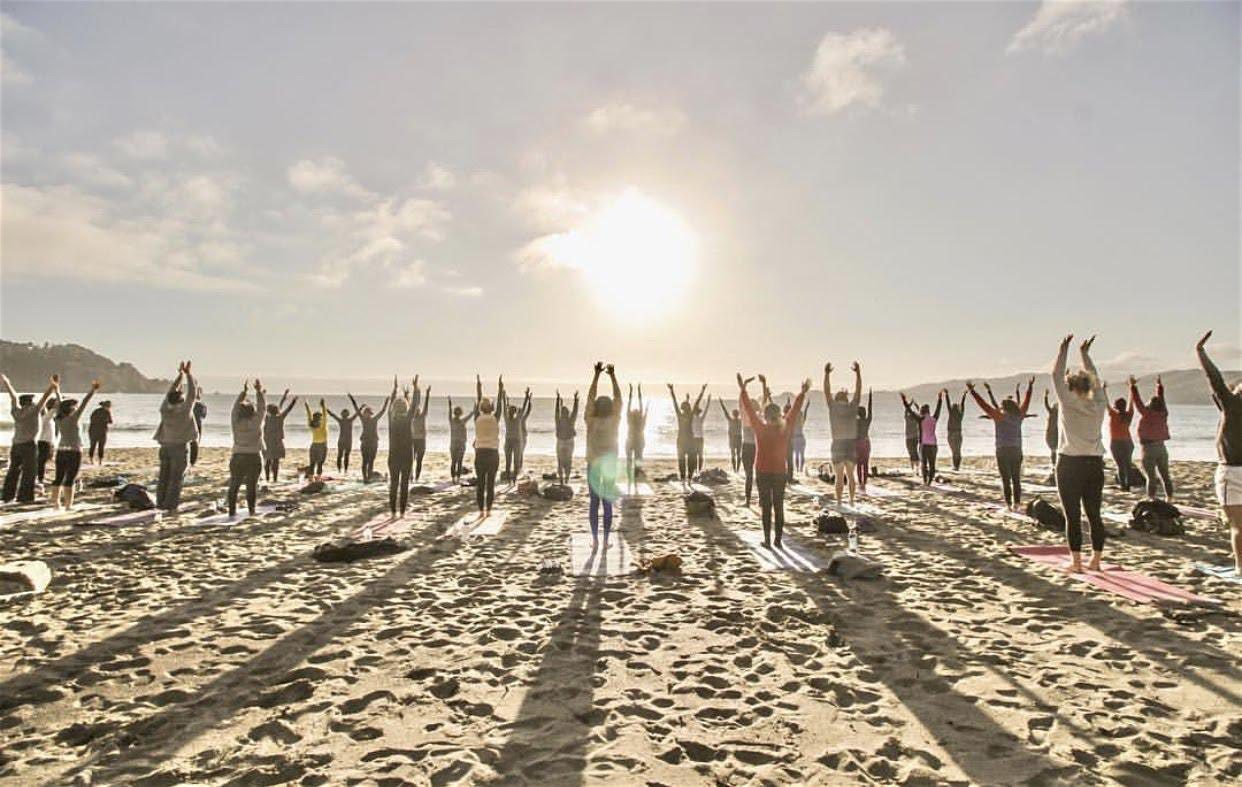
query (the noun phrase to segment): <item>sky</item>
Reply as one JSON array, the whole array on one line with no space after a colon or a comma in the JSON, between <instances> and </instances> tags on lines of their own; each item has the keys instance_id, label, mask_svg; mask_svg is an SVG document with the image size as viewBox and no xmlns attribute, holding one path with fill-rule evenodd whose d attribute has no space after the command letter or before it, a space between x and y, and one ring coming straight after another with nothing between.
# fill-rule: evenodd
<instances>
[{"instance_id":1,"label":"sky","mask_svg":"<svg viewBox=\"0 0 1242 787\"><path fill-rule=\"evenodd\" d=\"M1194 341L1209 327L1225 363L1236 362L1240 345L1239 2L1117 2L734 4L0 4L0 335L9 340L80 343L162 377L188 356L203 374L368 378L393 374L546 381L586 378L595 359L614 361L624 379L727 382L739 368L790 382L857 359L876 386L1048 368L1061 335L1099 333L1095 355L1113 371L1192 367Z\"/></svg>"}]
</instances>

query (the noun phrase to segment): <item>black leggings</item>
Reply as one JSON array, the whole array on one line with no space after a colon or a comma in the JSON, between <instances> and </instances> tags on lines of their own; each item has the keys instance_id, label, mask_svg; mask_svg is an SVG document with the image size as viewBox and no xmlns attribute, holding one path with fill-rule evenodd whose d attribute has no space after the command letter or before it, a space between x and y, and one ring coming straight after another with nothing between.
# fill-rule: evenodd
<instances>
[{"instance_id":1,"label":"black leggings","mask_svg":"<svg viewBox=\"0 0 1242 787\"><path fill-rule=\"evenodd\" d=\"M52 486L72 487L76 479L80 469L82 459L81 450L57 450L55 457L55 476Z\"/></svg>"},{"instance_id":2,"label":"black leggings","mask_svg":"<svg viewBox=\"0 0 1242 787\"><path fill-rule=\"evenodd\" d=\"M773 519L775 523L775 545L780 546L782 538L784 522L784 509L783 505L786 480L785 474L779 473L758 473L757 478L757 483L762 516L765 543L770 541Z\"/></svg>"},{"instance_id":3,"label":"black leggings","mask_svg":"<svg viewBox=\"0 0 1242 787\"><path fill-rule=\"evenodd\" d=\"M741 461L745 476L745 487L747 506L751 503L752 489L754 482L754 464L756 452L756 447L754 443L743 443L741 451Z\"/></svg>"},{"instance_id":4,"label":"black leggings","mask_svg":"<svg viewBox=\"0 0 1242 787\"><path fill-rule=\"evenodd\" d=\"M45 479L45 471L47 463L52 457L52 443L44 441L37 441L37 468L36 477L39 482L43 483Z\"/></svg>"},{"instance_id":5,"label":"black leggings","mask_svg":"<svg viewBox=\"0 0 1242 787\"><path fill-rule=\"evenodd\" d=\"M416 481L421 477L421 472L424 456L426 452L426 438L417 438L412 440L414 467L414 472L413 476Z\"/></svg>"},{"instance_id":6,"label":"black leggings","mask_svg":"<svg viewBox=\"0 0 1242 787\"><path fill-rule=\"evenodd\" d=\"M1104 476L1103 458L1099 456L1060 455L1056 468L1056 478L1059 495L1066 519L1066 535L1070 550L1076 553L1082 550L1081 518L1084 509L1090 526L1092 547L1096 553L1102 551L1105 541L1105 533L1100 514Z\"/></svg>"},{"instance_id":7,"label":"black leggings","mask_svg":"<svg viewBox=\"0 0 1242 787\"><path fill-rule=\"evenodd\" d=\"M394 516L398 514L404 515L407 509L408 493L413 457L409 450L398 450L394 452L391 448L388 457L390 511Z\"/></svg>"},{"instance_id":8,"label":"black leggings","mask_svg":"<svg viewBox=\"0 0 1242 787\"><path fill-rule=\"evenodd\" d=\"M103 463L106 443L106 435L98 437L91 437L90 440L88 459L97 459L99 463Z\"/></svg>"},{"instance_id":9,"label":"black leggings","mask_svg":"<svg viewBox=\"0 0 1242 787\"><path fill-rule=\"evenodd\" d=\"M475 453L476 499L480 511L490 510L493 504L496 475L499 467L499 454L496 448L478 448Z\"/></svg>"},{"instance_id":10,"label":"black leggings","mask_svg":"<svg viewBox=\"0 0 1242 787\"><path fill-rule=\"evenodd\" d=\"M1118 484L1124 491L1129 491L1131 486L1130 475L1134 446L1132 441L1111 440L1110 445L1110 452L1116 467Z\"/></svg>"},{"instance_id":11,"label":"black leggings","mask_svg":"<svg viewBox=\"0 0 1242 787\"><path fill-rule=\"evenodd\" d=\"M229 517L233 517L236 513L238 492L244 482L246 488L246 501L248 510L253 516L256 506L256 493L259 479L261 462L259 454L235 454L231 457L229 467L229 481L227 499Z\"/></svg>"},{"instance_id":12,"label":"black leggings","mask_svg":"<svg viewBox=\"0 0 1242 787\"><path fill-rule=\"evenodd\" d=\"M336 454L336 467L339 472L348 473L350 459L352 448L352 443L338 442Z\"/></svg>"},{"instance_id":13,"label":"black leggings","mask_svg":"<svg viewBox=\"0 0 1242 787\"><path fill-rule=\"evenodd\" d=\"M279 470L280 466L280 458L272 457L264 460L263 468L265 480L272 482L278 481Z\"/></svg>"},{"instance_id":14,"label":"black leggings","mask_svg":"<svg viewBox=\"0 0 1242 787\"><path fill-rule=\"evenodd\" d=\"M679 440L677 448L678 456L678 465L679 479L685 481L688 476L693 477L695 464L692 438L690 439Z\"/></svg>"},{"instance_id":15,"label":"black leggings","mask_svg":"<svg viewBox=\"0 0 1242 787\"><path fill-rule=\"evenodd\" d=\"M323 466L326 461L328 452L326 443L312 443L309 450L309 464L310 470L309 475L317 477L323 475Z\"/></svg>"},{"instance_id":16,"label":"black leggings","mask_svg":"<svg viewBox=\"0 0 1242 787\"><path fill-rule=\"evenodd\" d=\"M195 440L190 443L189 456L189 460L191 467L197 463L199 454L199 441Z\"/></svg>"},{"instance_id":17,"label":"black leggings","mask_svg":"<svg viewBox=\"0 0 1242 787\"><path fill-rule=\"evenodd\" d=\"M920 460L922 477L924 484L929 485L934 481L936 473L936 461L938 450L938 446L933 444L925 444L920 446L919 456Z\"/></svg>"},{"instance_id":18,"label":"black leggings","mask_svg":"<svg viewBox=\"0 0 1242 787\"><path fill-rule=\"evenodd\" d=\"M737 472L741 467L741 456L742 444L740 436L730 436L729 441L731 467L733 472Z\"/></svg>"},{"instance_id":19,"label":"black leggings","mask_svg":"<svg viewBox=\"0 0 1242 787\"><path fill-rule=\"evenodd\" d=\"M361 456L361 469L364 481L369 481L374 472L374 466L378 448L378 443L367 441L363 441L360 446Z\"/></svg>"},{"instance_id":20,"label":"black leggings","mask_svg":"<svg viewBox=\"0 0 1242 787\"><path fill-rule=\"evenodd\" d=\"M1023 460L1023 454L1022 449L1016 446L1005 446L996 448L996 458L1001 478L1004 497L1007 506L1020 505L1022 497L1021 482L1021 471Z\"/></svg>"},{"instance_id":21,"label":"black leggings","mask_svg":"<svg viewBox=\"0 0 1242 787\"><path fill-rule=\"evenodd\" d=\"M1147 484L1146 488L1147 496L1154 499L1162 482L1166 499L1171 499L1174 493L1174 489L1169 469L1169 459L1166 444L1162 441L1150 443L1144 443L1142 450L1142 460L1143 468L1147 475Z\"/></svg>"},{"instance_id":22,"label":"black leggings","mask_svg":"<svg viewBox=\"0 0 1242 787\"><path fill-rule=\"evenodd\" d=\"M506 437L504 445L505 457L505 474L507 478L513 479L520 470L520 442L516 439L510 439Z\"/></svg>"},{"instance_id":23,"label":"black leggings","mask_svg":"<svg viewBox=\"0 0 1242 787\"><path fill-rule=\"evenodd\" d=\"M450 470L452 480L457 481L463 475L464 469L464 463L465 443L452 442L450 446L451 465Z\"/></svg>"},{"instance_id":24,"label":"black leggings","mask_svg":"<svg viewBox=\"0 0 1242 787\"><path fill-rule=\"evenodd\" d=\"M951 451L953 469L956 471L960 469L962 458L962 447L963 437L961 432L949 432L947 436L947 441Z\"/></svg>"}]
</instances>

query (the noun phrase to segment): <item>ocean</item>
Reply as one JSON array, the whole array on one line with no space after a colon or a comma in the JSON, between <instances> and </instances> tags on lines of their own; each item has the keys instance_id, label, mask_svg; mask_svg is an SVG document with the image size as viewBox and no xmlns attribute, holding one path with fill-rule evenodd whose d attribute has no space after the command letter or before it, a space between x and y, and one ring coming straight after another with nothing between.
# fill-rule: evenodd
<instances>
[{"instance_id":1,"label":"ocean","mask_svg":"<svg viewBox=\"0 0 1242 787\"><path fill-rule=\"evenodd\" d=\"M1178 405L1170 407L1171 457L1176 460L1216 461L1215 436L1219 413L1210 405ZM114 422L109 437L108 447L152 447L161 396L153 394L107 394L101 398L111 399ZM905 456L903 412L894 396L877 396L871 435L874 457ZM651 399L647 431L646 455L652 457L675 457L676 422L667 395ZM553 397L536 397L530 418L527 452L531 455L554 455ZM236 395L208 394L203 398L208 410L202 442L207 447L230 447L229 413ZM806 428L808 458L828 457L830 440L826 408L821 394L814 390ZM990 456L994 454L993 430L990 420L980 419L973 403L969 403L964 428L963 454L970 456ZM428 419L428 450L448 451L447 399L434 395ZM727 425L714 399L705 426L706 454L711 457L728 457ZM301 400L286 421L286 445L293 453L309 445L309 433L301 401L319 402L317 393ZM1025 431L1025 453L1030 457L1047 456L1044 438L1046 415L1041 402L1032 402L1031 411L1039 417L1028 419ZM8 445L12 434L12 418L6 407L0 415L0 444ZM344 396L324 396L333 411L352 406ZM379 396L358 396L358 400L379 409L384 399ZM581 456L584 452L583 427L579 423L576 451ZM381 450L386 447L386 428L381 426ZM455 398L456 404L473 405L473 399ZM947 453L941 419L941 451ZM334 448L336 430L334 421L329 446ZM83 415L83 432L89 418ZM726 401L731 410L736 402Z\"/></svg>"}]
</instances>

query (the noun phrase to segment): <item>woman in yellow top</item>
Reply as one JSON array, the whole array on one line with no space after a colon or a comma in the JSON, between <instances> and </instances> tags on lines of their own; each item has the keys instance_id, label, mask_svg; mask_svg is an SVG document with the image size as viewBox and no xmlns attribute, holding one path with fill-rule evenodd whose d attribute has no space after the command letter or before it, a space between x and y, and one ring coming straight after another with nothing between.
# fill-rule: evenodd
<instances>
[{"instance_id":1,"label":"woman in yellow top","mask_svg":"<svg viewBox=\"0 0 1242 787\"><path fill-rule=\"evenodd\" d=\"M319 402L319 411L312 412L308 404L304 402L308 426L311 432L312 440L309 451L310 465L308 475L313 478L321 477L328 452L328 412L325 401L321 398Z\"/></svg>"}]
</instances>

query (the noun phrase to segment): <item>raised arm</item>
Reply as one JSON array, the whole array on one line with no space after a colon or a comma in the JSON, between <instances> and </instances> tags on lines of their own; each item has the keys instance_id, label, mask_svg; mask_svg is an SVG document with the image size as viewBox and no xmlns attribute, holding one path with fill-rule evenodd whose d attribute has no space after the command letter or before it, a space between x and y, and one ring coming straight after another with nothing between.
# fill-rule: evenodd
<instances>
[{"instance_id":1,"label":"raised arm","mask_svg":"<svg viewBox=\"0 0 1242 787\"><path fill-rule=\"evenodd\" d=\"M1232 400L1235 396L1226 383L1220 371L1208 355L1205 348L1206 343L1213 333L1209 330L1201 339L1196 346L1196 351L1200 364L1204 371L1212 391L1216 395L1218 407L1223 407L1225 403Z\"/></svg>"},{"instance_id":2,"label":"raised arm","mask_svg":"<svg viewBox=\"0 0 1242 787\"><path fill-rule=\"evenodd\" d=\"M784 427L787 433L793 428L802 411L802 405L811 386L811 381L808 377L803 383L799 393L795 398L788 412L784 418Z\"/></svg>"},{"instance_id":3,"label":"raised arm","mask_svg":"<svg viewBox=\"0 0 1242 787\"><path fill-rule=\"evenodd\" d=\"M826 363L824 367L823 384L823 393L826 405L830 404L832 397L830 379L832 368L831 363Z\"/></svg>"},{"instance_id":4,"label":"raised arm","mask_svg":"<svg viewBox=\"0 0 1242 787\"><path fill-rule=\"evenodd\" d=\"M868 394L866 413L865 417L868 424L870 424L873 418L873 393L871 389L869 389ZM962 396L966 396L964 392Z\"/></svg>"},{"instance_id":5,"label":"raised arm","mask_svg":"<svg viewBox=\"0 0 1242 787\"><path fill-rule=\"evenodd\" d=\"M580 402L578 392L575 390L573 401L573 405L570 417L571 423L576 422L579 412Z\"/></svg>"},{"instance_id":6,"label":"raised arm","mask_svg":"<svg viewBox=\"0 0 1242 787\"><path fill-rule=\"evenodd\" d=\"M280 416L282 420L287 417L292 410L295 406L298 400L299 396L294 396L288 403L284 410L281 412Z\"/></svg>"},{"instance_id":7,"label":"raised arm","mask_svg":"<svg viewBox=\"0 0 1242 787\"><path fill-rule=\"evenodd\" d=\"M700 390L700 392L694 403L692 410L696 412L703 412L700 408L708 385L704 383Z\"/></svg>"},{"instance_id":8,"label":"raised arm","mask_svg":"<svg viewBox=\"0 0 1242 787\"><path fill-rule=\"evenodd\" d=\"M83 412L94 395L101 385L100 379L94 379L89 390L82 400L77 405L72 413L72 417L76 418Z\"/></svg>"},{"instance_id":9,"label":"raised arm","mask_svg":"<svg viewBox=\"0 0 1242 787\"><path fill-rule=\"evenodd\" d=\"M1055 358L1051 373L1052 381L1058 400L1062 402L1067 401L1070 394L1065 378L1069 345L1073 338L1072 333L1063 339Z\"/></svg>"},{"instance_id":10,"label":"raised arm","mask_svg":"<svg viewBox=\"0 0 1242 787\"><path fill-rule=\"evenodd\" d=\"M1102 381L1099 373L1090 355L1091 348L1095 339L1094 335L1081 344L1080 350L1082 362L1085 369L1090 373L1092 380L1092 389L1094 393L1098 394L1102 393L1101 385Z\"/></svg>"},{"instance_id":11,"label":"raised arm","mask_svg":"<svg viewBox=\"0 0 1242 787\"><path fill-rule=\"evenodd\" d=\"M739 388L739 403L741 411L741 416L749 425L752 430L757 428L760 424L760 421L753 404L748 394L746 386L746 382L739 373L737 377Z\"/></svg>"},{"instance_id":12,"label":"raised arm","mask_svg":"<svg viewBox=\"0 0 1242 787\"><path fill-rule=\"evenodd\" d=\"M423 393L424 397L422 411L422 417L426 417L428 415L431 398L431 387L429 384Z\"/></svg>"},{"instance_id":13,"label":"raised arm","mask_svg":"<svg viewBox=\"0 0 1242 787\"><path fill-rule=\"evenodd\" d=\"M356 400L352 395L353 394L347 392L347 396L353 407L356 414L361 414L361 409Z\"/></svg>"},{"instance_id":14,"label":"raised arm","mask_svg":"<svg viewBox=\"0 0 1242 787\"><path fill-rule=\"evenodd\" d=\"M311 415L311 411L308 402L303 402L307 421L308 425L310 424Z\"/></svg>"},{"instance_id":15,"label":"raised arm","mask_svg":"<svg viewBox=\"0 0 1242 787\"><path fill-rule=\"evenodd\" d=\"M942 406L947 397L942 393L938 393L936 407L933 413L933 418L938 420L941 414Z\"/></svg>"},{"instance_id":16,"label":"raised arm","mask_svg":"<svg viewBox=\"0 0 1242 787\"><path fill-rule=\"evenodd\" d=\"M674 414L679 413L679 403L674 388L672 384L666 384L671 398Z\"/></svg>"},{"instance_id":17,"label":"raised arm","mask_svg":"<svg viewBox=\"0 0 1242 787\"><path fill-rule=\"evenodd\" d=\"M598 381L601 374L604 368L602 362L596 362L593 368L593 377L588 389L586 404L584 410L584 417L589 418L594 417L594 404L597 397Z\"/></svg>"},{"instance_id":18,"label":"raised arm","mask_svg":"<svg viewBox=\"0 0 1242 787\"><path fill-rule=\"evenodd\" d=\"M855 361L852 365L852 368L855 374L855 387L852 402L856 409L861 403L861 389L862 383L861 372L861 368L859 363Z\"/></svg>"},{"instance_id":19,"label":"raised arm","mask_svg":"<svg viewBox=\"0 0 1242 787\"><path fill-rule=\"evenodd\" d=\"M615 368L613 364L609 363L606 367L606 372L610 380L612 392L612 400L614 403L614 413L618 412L621 399L621 390L615 374Z\"/></svg>"},{"instance_id":20,"label":"raised arm","mask_svg":"<svg viewBox=\"0 0 1242 787\"><path fill-rule=\"evenodd\" d=\"M16 409L18 402L17 394L12 385L7 375L0 375L0 382L2 382L5 389L8 394L11 401L11 407Z\"/></svg>"},{"instance_id":21,"label":"raised arm","mask_svg":"<svg viewBox=\"0 0 1242 787\"><path fill-rule=\"evenodd\" d=\"M713 397L709 394L707 397L703 407L702 413L703 413L705 417L707 413L710 409L710 404Z\"/></svg>"},{"instance_id":22,"label":"raised arm","mask_svg":"<svg viewBox=\"0 0 1242 787\"><path fill-rule=\"evenodd\" d=\"M733 420L725 405L724 400L718 400L718 404L727 421L730 422Z\"/></svg>"},{"instance_id":23,"label":"raised arm","mask_svg":"<svg viewBox=\"0 0 1242 787\"><path fill-rule=\"evenodd\" d=\"M260 381L256 378L255 382L256 400L256 413L257 417L261 418L266 409L266 393Z\"/></svg>"},{"instance_id":24,"label":"raised arm","mask_svg":"<svg viewBox=\"0 0 1242 787\"><path fill-rule=\"evenodd\" d=\"M1148 409L1143 402L1137 386L1137 379L1132 375L1129 380L1129 394L1132 408L1145 417L1148 413Z\"/></svg>"},{"instance_id":25,"label":"raised arm","mask_svg":"<svg viewBox=\"0 0 1242 787\"><path fill-rule=\"evenodd\" d=\"M771 392L764 374L757 375L762 387L762 401L765 405L772 401Z\"/></svg>"},{"instance_id":26,"label":"raised arm","mask_svg":"<svg viewBox=\"0 0 1242 787\"><path fill-rule=\"evenodd\" d=\"M1000 410L1000 405L994 396L993 391L989 383L985 381L984 383L984 387L987 394L988 401L994 410Z\"/></svg>"},{"instance_id":27,"label":"raised arm","mask_svg":"<svg viewBox=\"0 0 1242 787\"><path fill-rule=\"evenodd\" d=\"M913 408L913 402L906 397L904 393L900 393L901 401L905 412L913 418L921 418L920 414Z\"/></svg>"},{"instance_id":28,"label":"raised arm","mask_svg":"<svg viewBox=\"0 0 1242 787\"><path fill-rule=\"evenodd\" d=\"M1025 395L1020 404L1020 409L1024 417L1027 413L1031 402L1031 400L1035 378L1033 375L1028 381L1028 383Z\"/></svg>"},{"instance_id":29,"label":"raised arm","mask_svg":"<svg viewBox=\"0 0 1242 787\"><path fill-rule=\"evenodd\" d=\"M645 412L645 408L643 400L643 396L641 383L639 383L637 387L638 393L639 405L639 409Z\"/></svg>"},{"instance_id":30,"label":"raised arm","mask_svg":"<svg viewBox=\"0 0 1242 787\"><path fill-rule=\"evenodd\" d=\"M340 416L339 416L334 412L327 408L328 415L339 424L342 420Z\"/></svg>"},{"instance_id":31,"label":"raised arm","mask_svg":"<svg viewBox=\"0 0 1242 787\"><path fill-rule=\"evenodd\" d=\"M476 374L476 409L478 404L482 399L482 387L480 375Z\"/></svg>"},{"instance_id":32,"label":"raised arm","mask_svg":"<svg viewBox=\"0 0 1242 787\"><path fill-rule=\"evenodd\" d=\"M1051 415L1053 411L1053 407L1050 402L1048 389L1045 388L1043 394L1043 401L1047 414Z\"/></svg>"},{"instance_id":33,"label":"raised arm","mask_svg":"<svg viewBox=\"0 0 1242 787\"><path fill-rule=\"evenodd\" d=\"M184 365L185 378L186 382L186 396L185 400L190 408L197 399L197 393L198 389L196 380L191 371L191 361L186 361Z\"/></svg>"},{"instance_id":34,"label":"raised arm","mask_svg":"<svg viewBox=\"0 0 1242 787\"><path fill-rule=\"evenodd\" d=\"M974 399L987 418L996 419L1000 418L1000 412L998 408L984 400L978 393L973 383L969 381L966 383L968 392Z\"/></svg>"},{"instance_id":35,"label":"raised arm","mask_svg":"<svg viewBox=\"0 0 1242 787\"><path fill-rule=\"evenodd\" d=\"M245 399L249 389L249 381L243 381L243 387L236 398L232 406L231 412L231 416L235 418L237 415L241 406Z\"/></svg>"}]
</instances>

